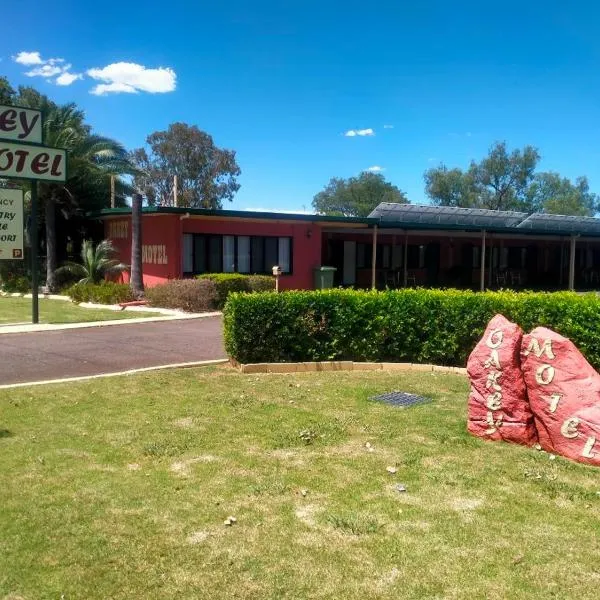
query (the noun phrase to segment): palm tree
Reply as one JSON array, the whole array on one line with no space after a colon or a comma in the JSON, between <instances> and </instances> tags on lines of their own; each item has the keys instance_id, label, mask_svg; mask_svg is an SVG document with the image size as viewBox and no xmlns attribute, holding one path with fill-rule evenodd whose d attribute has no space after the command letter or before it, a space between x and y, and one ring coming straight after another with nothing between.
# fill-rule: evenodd
<instances>
[{"instance_id":1,"label":"palm tree","mask_svg":"<svg viewBox=\"0 0 600 600\"><path fill-rule=\"evenodd\" d=\"M63 183L42 183L39 187L39 197L45 208L46 248L46 286L52 292L56 287L57 249L56 214L58 206L67 218L83 208L87 203L87 210L91 209L90 202L99 198L101 202L100 206L106 206L108 197L110 176L134 175L138 172L131 162L128 153L121 144L109 138L93 134L89 126L85 124L84 113L72 103L59 106L31 88L20 89L20 104L43 111L44 118L43 131L45 145L67 149L67 181ZM118 177L118 186L127 190L127 183Z\"/></svg>"},{"instance_id":2,"label":"palm tree","mask_svg":"<svg viewBox=\"0 0 600 600\"><path fill-rule=\"evenodd\" d=\"M77 276L81 276L79 283L85 284L90 283L98 284L104 279L106 275L117 275L128 269L128 266L111 257L117 252L109 240L103 240L94 248L93 243L89 240L84 240L82 244L81 253L81 263L68 262L56 270L56 275L65 272Z\"/></svg>"}]
</instances>

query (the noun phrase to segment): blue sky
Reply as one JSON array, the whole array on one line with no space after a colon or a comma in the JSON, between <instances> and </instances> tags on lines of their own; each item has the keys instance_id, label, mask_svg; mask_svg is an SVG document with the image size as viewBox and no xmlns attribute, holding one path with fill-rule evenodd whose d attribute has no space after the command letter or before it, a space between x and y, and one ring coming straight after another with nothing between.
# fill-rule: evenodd
<instances>
[{"instance_id":1,"label":"blue sky","mask_svg":"<svg viewBox=\"0 0 600 600\"><path fill-rule=\"evenodd\" d=\"M95 131L118 139L129 148L142 145L146 135L177 120L197 125L212 135L219 146L236 150L242 172L240 192L227 208L248 209L309 210L313 196L334 176L349 177L371 167L382 167L384 176L406 192L413 203L425 203L423 171L444 161L448 166L467 166L471 158L480 159L495 140L504 140L512 147L534 144L543 156L540 168L572 177L588 175L593 190L600 193L600 36L600 8L592 1L449 2L379 1L298 1L160 2L128 0L115 6L100 2L30 0L13 4L0 40L0 70L14 85L30 83L59 102L75 101L83 107ZM374 135L344 136L344 132L370 130ZM40 55L24 55L21 64L14 61L21 51ZM26 76L33 71L47 75Z\"/></svg>"}]
</instances>

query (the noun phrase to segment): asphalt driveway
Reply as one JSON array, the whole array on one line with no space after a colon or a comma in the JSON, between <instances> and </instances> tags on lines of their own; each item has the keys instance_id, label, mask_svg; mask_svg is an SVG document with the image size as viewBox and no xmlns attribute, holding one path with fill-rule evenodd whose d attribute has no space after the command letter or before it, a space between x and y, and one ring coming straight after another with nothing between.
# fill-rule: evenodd
<instances>
[{"instance_id":1,"label":"asphalt driveway","mask_svg":"<svg viewBox=\"0 0 600 600\"><path fill-rule=\"evenodd\" d=\"M101 374L162 365L226 358L222 334L222 320L220 316L204 318L106 326L43 332L6 334L0 335L0 385L36 381Z\"/></svg>"}]
</instances>

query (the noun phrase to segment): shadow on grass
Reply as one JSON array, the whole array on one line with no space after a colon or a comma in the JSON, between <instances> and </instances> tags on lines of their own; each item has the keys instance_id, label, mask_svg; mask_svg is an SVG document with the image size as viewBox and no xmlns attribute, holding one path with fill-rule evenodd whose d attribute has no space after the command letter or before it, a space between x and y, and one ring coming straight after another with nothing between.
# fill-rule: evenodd
<instances>
[{"instance_id":1,"label":"shadow on grass","mask_svg":"<svg viewBox=\"0 0 600 600\"><path fill-rule=\"evenodd\" d=\"M6 429L0 429L0 439L3 438L13 437L11 436L15 435L10 431Z\"/></svg>"}]
</instances>

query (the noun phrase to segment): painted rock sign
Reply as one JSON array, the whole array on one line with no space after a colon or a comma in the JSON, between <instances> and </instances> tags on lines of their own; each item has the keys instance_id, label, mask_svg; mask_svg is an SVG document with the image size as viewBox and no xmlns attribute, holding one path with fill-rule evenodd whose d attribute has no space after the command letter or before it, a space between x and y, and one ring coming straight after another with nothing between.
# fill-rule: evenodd
<instances>
[{"instance_id":1,"label":"painted rock sign","mask_svg":"<svg viewBox=\"0 0 600 600\"><path fill-rule=\"evenodd\" d=\"M571 459L600 466L600 376L587 361L571 341L548 329L541 327L524 336L522 344L522 366L530 403L533 412L541 446L545 450L559 454Z\"/></svg>"},{"instance_id":2,"label":"painted rock sign","mask_svg":"<svg viewBox=\"0 0 600 600\"><path fill-rule=\"evenodd\" d=\"M503 440L528 445L538 441L532 413L527 398L526 390L520 363L520 355L523 333L519 326L509 321L501 315L496 315L489 323L483 336L472 352L468 360L467 369L471 384L468 408L468 429L473 434L490 440Z\"/></svg>"}]
</instances>

